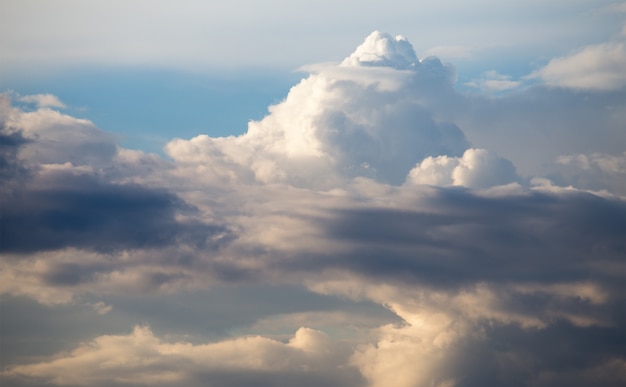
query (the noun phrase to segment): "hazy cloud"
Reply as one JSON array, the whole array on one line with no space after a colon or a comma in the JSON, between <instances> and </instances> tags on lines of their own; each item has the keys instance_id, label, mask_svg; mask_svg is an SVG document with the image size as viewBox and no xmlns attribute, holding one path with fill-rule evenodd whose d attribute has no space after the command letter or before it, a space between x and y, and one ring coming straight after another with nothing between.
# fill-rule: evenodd
<instances>
[{"instance_id":1,"label":"hazy cloud","mask_svg":"<svg viewBox=\"0 0 626 387\"><path fill-rule=\"evenodd\" d=\"M622 174L626 173L626 151L621 156L615 156L598 153L594 153L590 155L581 154L575 155L564 155L557 158L557 163L564 165L569 165L587 171L591 169L597 169L602 172L609 173Z\"/></svg>"},{"instance_id":2,"label":"hazy cloud","mask_svg":"<svg viewBox=\"0 0 626 387\"><path fill-rule=\"evenodd\" d=\"M117 0L95 5L73 0L53 5L30 0L8 0L0 17L0 55L5 59L6 69L29 69L44 70L96 64L190 68L203 71L217 67L295 66L330 58L339 58L372 28L393 29L404 32L422 52L434 46L453 45L474 45L499 55L513 44L525 48L532 46L536 51L572 49L581 44L592 44L621 22L609 14L595 11L615 2L611 0L584 0L572 10L571 3L555 0L547 4L537 1L521 2L502 7L492 0L483 0L470 3L457 0L447 0L429 4L390 0L383 9L377 3L365 3L352 0L339 3L325 0L312 4L292 4L277 0L262 4L247 0L241 0L220 4L210 4L195 0L186 0L182 8L161 1L155 10L152 1L137 1L132 4ZM532 61L534 52L523 56ZM241 9L250 12L242 16ZM354 17L356 9L361 17ZM230 32L225 36L221 33L226 30ZM318 20L325 20L323 27ZM536 17L539 9L542 17ZM521 49L516 54L525 54Z\"/></svg>"},{"instance_id":3,"label":"hazy cloud","mask_svg":"<svg viewBox=\"0 0 626 387\"><path fill-rule=\"evenodd\" d=\"M34 95L28 95L19 97L19 101L24 102L31 103L35 103L39 108L46 107L64 108L67 106L59 100L59 98L51 94L36 94Z\"/></svg>"},{"instance_id":4,"label":"hazy cloud","mask_svg":"<svg viewBox=\"0 0 626 387\"><path fill-rule=\"evenodd\" d=\"M568 56L552 59L547 65L531 75L531 77L537 77L543 80L547 85L587 90L617 90L626 86L626 77L623 70L626 66L626 47L623 41L618 41L588 46Z\"/></svg>"},{"instance_id":5,"label":"hazy cloud","mask_svg":"<svg viewBox=\"0 0 626 387\"><path fill-rule=\"evenodd\" d=\"M493 70L485 72L481 78L466 83L465 85L467 86L479 88L485 91L490 92L500 92L517 88L522 85L522 82L513 80L511 76L499 74L499 73Z\"/></svg>"}]
</instances>

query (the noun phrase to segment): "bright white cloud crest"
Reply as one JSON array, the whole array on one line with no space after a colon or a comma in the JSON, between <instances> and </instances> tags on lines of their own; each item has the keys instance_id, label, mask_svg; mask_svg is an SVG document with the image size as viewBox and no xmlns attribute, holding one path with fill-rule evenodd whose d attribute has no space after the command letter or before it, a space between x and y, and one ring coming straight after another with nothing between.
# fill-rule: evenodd
<instances>
[{"instance_id":1,"label":"bright white cloud crest","mask_svg":"<svg viewBox=\"0 0 626 387\"><path fill-rule=\"evenodd\" d=\"M416 66L418 61L412 46L405 37L401 36L392 37L388 34L376 31L367 37L365 41L348 57L342 63L343 66L381 66L392 67L398 69L409 69Z\"/></svg>"}]
</instances>

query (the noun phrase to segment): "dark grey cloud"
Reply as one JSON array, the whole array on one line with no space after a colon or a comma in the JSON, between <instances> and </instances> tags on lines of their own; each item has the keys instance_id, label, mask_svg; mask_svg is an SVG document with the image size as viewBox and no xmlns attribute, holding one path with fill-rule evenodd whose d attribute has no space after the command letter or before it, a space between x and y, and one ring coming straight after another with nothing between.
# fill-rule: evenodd
<instances>
[{"instance_id":1,"label":"dark grey cloud","mask_svg":"<svg viewBox=\"0 0 626 387\"><path fill-rule=\"evenodd\" d=\"M626 314L623 307L625 301L623 263L626 256L626 202L616 197L601 197L584 191L562 190L552 192L526 189L504 195L486 195L462 188L436 188L412 208L394 209L376 207L336 210L321 222L328 238L341 242L345 247L337 252L306 257L292 264L291 270L317 271L331 268L350 275L358 274L368 284L383 284L401 289L420 289L454 295L475 289L476 284L487 284L497 297L497 316L479 310L471 320L468 334L454 344L449 361L433 372L433 377L452 378L458 387L472 387L488 385L526 386L589 385L598 382L610 386L620 386L626 381L623 372ZM598 302L578 296L571 291L557 292L551 285L593 283L606 293L606 300ZM473 308L492 307L493 300L476 298L476 305L437 305L442 310L458 308L471 315ZM525 327L508 319L511 315L542 320L543 326ZM526 284L545 288L539 291L520 291L516 286ZM411 361L420 362L422 354L412 355L409 350L405 356L417 356Z\"/></svg>"},{"instance_id":2,"label":"dark grey cloud","mask_svg":"<svg viewBox=\"0 0 626 387\"><path fill-rule=\"evenodd\" d=\"M464 188L441 188L417 210L408 208L395 210L382 208L348 209L334 211L330 219L322 222L328 238L343 241L353 247L349 253L332 254L332 258L318 258L302 265L341 267L373 277L403 278L410 282L428 283L434 286L459 287L479 281L499 282L520 281L550 282L579 280L600 274L594 271L593 264L598 261L620 263L626 255L624 236L626 232L626 203L619 199L602 197L579 191L558 194L528 190L521 194L498 197L484 197ZM602 278L614 285L616 280L602 274Z\"/></svg>"},{"instance_id":3,"label":"dark grey cloud","mask_svg":"<svg viewBox=\"0 0 626 387\"><path fill-rule=\"evenodd\" d=\"M2 181L2 185L0 188L0 194L5 195L15 189L15 185L19 185L31 175L32 169L18 159L18 153L19 149L30 141L24 137L20 131L10 130L6 123L0 121L0 178ZM2 203L0 203L0 208L2 207Z\"/></svg>"},{"instance_id":4,"label":"dark grey cloud","mask_svg":"<svg viewBox=\"0 0 626 387\"><path fill-rule=\"evenodd\" d=\"M483 324L474 328L484 333L482 337L471 337L459 342L455 349L456 353L450 365L457 375L457 387L475 387L488 385L525 386L557 386L561 385L586 386L600 384L604 386L622 386L626 380L621 363L624 359L623 347L626 337L621 327L576 327L565 321L555 321L552 325L540 330L528 330L512 325L491 325ZM621 368L622 372L614 372Z\"/></svg>"},{"instance_id":5,"label":"dark grey cloud","mask_svg":"<svg viewBox=\"0 0 626 387\"><path fill-rule=\"evenodd\" d=\"M166 189L152 188L130 183L126 184L110 182L108 177L97 171L77 171L62 168L41 174L42 165L20 157L20 151L39 141L24 138L23 134L4 125L0 131L0 173L3 180L0 219L0 252L26 253L70 247L106 252L128 249L156 247L180 243L187 243L200 247L207 247L206 242L212 235L229 233L226 227L196 221L180 222L175 219L176 213L190 213L195 209ZM46 142L35 145L40 148L46 148ZM80 149L79 154L89 153Z\"/></svg>"},{"instance_id":6,"label":"dark grey cloud","mask_svg":"<svg viewBox=\"0 0 626 387\"><path fill-rule=\"evenodd\" d=\"M105 252L129 249L157 247L180 243L187 243L200 247L213 235L227 232L226 227L206 224L198 221L180 222L175 219L175 213L192 209L175 195L164 190L143 187L135 184L112 184L91 175L75 175L71 173L60 173L55 176L55 187L35 187L31 184L4 197L2 219L0 226L1 240L0 251L24 253L70 247Z\"/></svg>"}]
</instances>

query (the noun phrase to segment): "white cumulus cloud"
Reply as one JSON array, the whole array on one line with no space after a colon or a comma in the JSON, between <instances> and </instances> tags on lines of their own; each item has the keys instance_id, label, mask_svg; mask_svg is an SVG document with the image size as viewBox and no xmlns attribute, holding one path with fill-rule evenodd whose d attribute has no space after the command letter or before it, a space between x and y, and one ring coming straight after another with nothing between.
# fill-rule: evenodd
<instances>
[{"instance_id":1,"label":"white cumulus cloud","mask_svg":"<svg viewBox=\"0 0 626 387\"><path fill-rule=\"evenodd\" d=\"M390 35L379 31L375 31L367 37L365 41L348 57L341 64L345 66L386 66L398 69L407 69L415 66L418 61L412 46L405 37L399 35L394 38Z\"/></svg>"},{"instance_id":2,"label":"white cumulus cloud","mask_svg":"<svg viewBox=\"0 0 626 387\"><path fill-rule=\"evenodd\" d=\"M270 114L262 120L250 123L246 134L236 137L212 138L201 135L190 140L176 139L166 146L168 154L178 162L206 166L214 178L263 183L280 182L309 187L333 187L344 179L361 176L396 184L402 183L410 169L424 157L441 154L459 155L469 146L461 130L452 123L438 121L423 104L434 95L451 89L453 73L435 57L418 61L409 42L403 37L394 38L384 33L374 32L340 66L324 66L292 88L284 101L270 108Z\"/></svg>"},{"instance_id":3,"label":"white cumulus cloud","mask_svg":"<svg viewBox=\"0 0 626 387\"><path fill-rule=\"evenodd\" d=\"M406 182L414 184L425 184L441 186L447 186L454 185L475 188L486 188L518 181L513 164L509 161L494 154L484 149L467 149L461 157L451 157L445 156L429 157L425 159L409 172Z\"/></svg>"}]
</instances>

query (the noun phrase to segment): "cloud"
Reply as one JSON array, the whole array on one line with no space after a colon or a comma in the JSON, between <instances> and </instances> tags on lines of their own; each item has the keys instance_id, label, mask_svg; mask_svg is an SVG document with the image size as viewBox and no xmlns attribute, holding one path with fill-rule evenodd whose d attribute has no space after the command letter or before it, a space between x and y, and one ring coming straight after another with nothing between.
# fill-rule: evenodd
<instances>
[{"instance_id":1,"label":"cloud","mask_svg":"<svg viewBox=\"0 0 626 387\"><path fill-rule=\"evenodd\" d=\"M626 77L623 70L626 66L626 47L623 41L617 41L588 46L567 56L553 59L545 66L532 74L530 78L539 78L549 85L553 86L587 90L617 90L626 86Z\"/></svg>"},{"instance_id":2,"label":"cloud","mask_svg":"<svg viewBox=\"0 0 626 387\"><path fill-rule=\"evenodd\" d=\"M34 140L25 145L20 151L22 158L32 162L47 164L70 162L74 165L89 165L95 167L101 167L109 163L116 153L117 149L115 139L111 134L101 131L89 120L76 118L48 108L44 108L29 112L17 112L8 119L7 126L20 130L27 139Z\"/></svg>"},{"instance_id":3,"label":"cloud","mask_svg":"<svg viewBox=\"0 0 626 387\"><path fill-rule=\"evenodd\" d=\"M387 284L375 285L368 281L344 278L316 285L319 292L348 292L354 295L354 290L359 289L362 296L378 299L404 319L405 325L383 325L375 331L373 341L357 347L351 359L372 386L383 386L391 380L399 386L434 385L474 386L499 384L524 385L537 382L541 375L548 374L557 379L574 379L579 372L593 374L598 369L615 369L623 364L621 349L612 340L623 341L620 325L608 326L569 321L559 316L546 316L545 320L537 319L537 313L520 310L520 296L482 284L452 293L442 290ZM613 372L606 375L606 383L617 386L624 381L623 375ZM580 303L578 297L587 285L579 283L572 294L564 295L573 303ZM529 306L542 301L540 297L524 300ZM577 367L571 368L567 365L576 363Z\"/></svg>"},{"instance_id":4,"label":"cloud","mask_svg":"<svg viewBox=\"0 0 626 387\"><path fill-rule=\"evenodd\" d=\"M556 167L553 173L548 176L559 185L567 185L590 189L607 191L622 195L626 194L626 154L623 153L615 155L598 152L587 154L583 153L566 155L561 155L556 158Z\"/></svg>"},{"instance_id":5,"label":"cloud","mask_svg":"<svg viewBox=\"0 0 626 387\"><path fill-rule=\"evenodd\" d=\"M168 245L177 241L203 245L206 237L227 231L221 227L205 225L199 222L178 222L175 216L177 212L186 210L183 202L170 193L128 184L120 185L101 182L91 174L76 174L60 170L40 173L27 189L14 192L3 199L4 210L1 230L4 240L0 250L4 252L30 252L72 247L109 251L131 248L142 248Z\"/></svg>"},{"instance_id":6,"label":"cloud","mask_svg":"<svg viewBox=\"0 0 626 387\"><path fill-rule=\"evenodd\" d=\"M486 149L510 160L520 175L525 177L548 176L561 166L554 161L561 155L600 153L616 156L624 152L624 144L621 138L621 133L625 124L622 112L625 108L626 90L617 90L598 92L584 92L563 88L555 88L544 85L535 85L523 89L490 97L471 95L465 95L462 101L450 99L450 105L436 106L445 117L456 116L454 123L462 130L472 147ZM591 189L602 189L602 186L590 187L584 186Z\"/></svg>"},{"instance_id":7,"label":"cloud","mask_svg":"<svg viewBox=\"0 0 626 387\"><path fill-rule=\"evenodd\" d=\"M103 302L97 302L89 305L100 315L104 315L108 313L112 310L112 306L108 305Z\"/></svg>"},{"instance_id":8,"label":"cloud","mask_svg":"<svg viewBox=\"0 0 626 387\"><path fill-rule=\"evenodd\" d=\"M3 195L8 193L10 190L15 188L14 185L23 182L32 172L30 168L18 160L17 155L19 148L29 141L23 137L21 132L17 131L11 131L0 129L0 176L3 180L3 186L0 190Z\"/></svg>"},{"instance_id":9,"label":"cloud","mask_svg":"<svg viewBox=\"0 0 626 387\"><path fill-rule=\"evenodd\" d=\"M392 67L398 69L408 69L416 66L418 60L412 46L405 37L399 35L394 38L388 34L379 31L375 31L367 37L365 41L348 57L342 63L343 66L375 66Z\"/></svg>"},{"instance_id":10,"label":"cloud","mask_svg":"<svg viewBox=\"0 0 626 387\"><path fill-rule=\"evenodd\" d=\"M394 39L385 34L374 31L359 48L340 65L317 68L319 72L308 77L292 88L284 101L270 108L270 114L260 121L250 123L246 134L237 137L213 138L202 135L189 140L176 139L167 145L166 150L173 159L182 164L199 164L217 179L247 182L282 183L305 187L333 187L347 178L362 176L396 184L402 183L410 169L424 157L441 154L459 155L469 146L460 129L450 122L438 122L424 106L432 95L451 92L452 78L451 70L435 58L417 61L409 43L403 38Z\"/></svg>"},{"instance_id":11,"label":"cloud","mask_svg":"<svg viewBox=\"0 0 626 387\"><path fill-rule=\"evenodd\" d=\"M191 291L228 292L243 285L278 288L273 303L293 303L281 290L295 288L357 303L365 300L385 307L398 318L363 320L356 307L338 313L319 309L305 302L295 310L240 311L225 338L171 337L140 324L131 334L93 332L91 341L70 343L55 353L38 353L7 366L2 375L12 382L93 385L210 385L426 385L449 386L558 384L563 381L587 380L605 371L605 385L622 385L624 376L614 371L623 365L624 233L626 201L614 191L597 192L518 175L517 158L546 158L566 164L613 173L622 169L616 152L576 151L587 138L614 146L620 127L620 91L594 93L590 100L569 90L538 86L496 98L461 96L453 90L454 70L435 58L418 59L407 40L375 32L341 64L319 65L261 120L250 122L247 132L239 136L174 139L165 148L171 160L121 148L93 123L44 107L28 112L12 106L7 96L0 105L3 139L2 172L12 182L3 198L0 293L34 299L50 307L77 302L91 306L101 319L115 319L121 307L145 311L136 318L168 320L163 326L187 326L167 314L198 324L224 318L207 298L193 299ZM164 295L176 295L185 307L148 312L136 306ZM484 145L490 137L509 137L518 154L494 140L494 148ZM253 304L225 297L220 307L230 310ZM577 126L567 127L558 112L569 111ZM327 333L303 327L285 337L285 330L314 325ZM196 306L208 314L187 313ZM583 139L568 140L573 131ZM582 129L599 126L592 134Z\"/></svg>"},{"instance_id":12,"label":"cloud","mask_svg":"<svg viewBox=\"0 0 626 387\"><path fill-rule=\"evenodd\" d=\"M477 194L466 189L450 188L436 188L429 192L425 187L408 188L401 194L387 196L386 200L395 205L336 209L320 223L327 239L338 243L337 251L327 256L319 252L310 264L364 275L373 280L390 281L456 288L483 281L501 283L524 283L529 281L566 282L583 280L592 266L612 290L616 284L611 275L605 276L598 265L618 266L625 246L618 240L623 231L624 203L620 199L602 198L577 190L548 192L539 188L530 190L508 186ZM293 262L293 266L307 269L306 262ZM550 271L554 264L562 269L558 272Z\"/></svg>"},{"instance_id":13,"label":"cloud","mask_svg":"<svg viewBox=\"0 0 626 387\"><path fill-rule=\"evenodd\" d=\"M34 95L28 95L19 97L19 101L29 103L35 103L39 108L46 107L60 108L64 108L67 106L59 100L59 98L51 94L36 94Z\"/></svg>"},{"instance_id":14,"label":"cloud","mask_svg":"<svg viewBox=\"0 0 626 387\"><path fill-rule=\"evenodd\" d=\"M597 169L602 172L609 173L622 174L626 173L626 151L622 155L616 156L598 153L594 153L590 155L581 154L575 155L565 155L557 157L557 163L564 165L570 165L584 170Z\"/></svg>"},{"instance_id":15,"label":"cloud","mask_svg":"<svg viewBox=\"0 0 626 387\"><path fill-rule=\"evenodd\" d=\"M472 45L490 49L496 58L510 55L509 47L523 47L515 53L530 61L539 52L568 49L597 40L621 22L610 13L599 14L593 11L615 1L611 0L585 1L573 11L569 2L559 1L542 4L538 2L516 3L508 7L498 7L497 2L486 0L471 2L448 0L430 4L389 1L384 9L374 3L321 1L314 4L290 4L277 0L262 4L248 0L242 0L216 5L194 0L186 0L183 10L161 1L158 8L149 13L143 11L151 2L142 0L131 5L121 1L89 6L81 1L71 1L53 6L27 0L8 4L0 18L2 28L0 57L5 58L3 69L15 69L26 77L33 68L38 74L51 68L97 65L152 66L210 71L218 67L224 69L267 66L286 68L329 58L338 58L367 31L377 26L382 29L394 28L405 33L421 52L433 46L450 45ZM250 16L242 17L241 9L250 10ZM536 12L541 5L542 18L537 18ZM359 17L355 17L355 7L359 7ZM221 32L226 30L230 31L225 37Z\"/></svg>"},{"instance_id":16,"label":"cloud","mask_svg":"<svg viewBox=\"0 0 626 387\"><path fill-rule=\"evenodd\" d=\"M452 185L476 188L486 188L518 181L513 164L509 161L499 157L484 149L467 149L462 156L457 158L444 156L430 157L425 159L409 172L407 182L413 184L427 184L439 186L448 186Z\"/></svg>"},{"instance_id":17,"label":"cloud","mask_svg":"<svg viewBox=\"0 0 626 387\"><path fill-rule=\"evenodd\" d=\"M22 377L60 385L90 385L94 386L144 384L167 386L179 385L200 386L216 384L227 386L248 385L254 381L255 385L288 386L296 381L305 386L314 386L320 383L330 383L336 385L359 385L360 379L358 373L346 364L347 348L333 341L322 332L301 327L287 343L256 336L244 337L220 342L197 345L183 342L169 343L155 336L149 327L136 326L131 334L102 336L82 345L71 352L48 362L12 367L2 373L4 380L19 381Z\"/></svg>"},{"instance_id":18,"label":"cloud","mask_svg":"<svg viewBox=\"0 0 626 387\"><path fill-rule=\"evenodd\" d=\"M100 251L110 251L166 245L177 242L205 245L206 239L226 231L225 227L205 224L197 220L180 221L178 215L193 209L174 194L163 188L149 187L132 182L124 182L120 175L111 177L125 168L113 165L130 157L127 151L117 158L117 146L110 135L101 131L88 121L61 114L44 107L29 113L9 107L0 112L2 144L2 171L5 182L3 190L0 252L26 253L74 247ZM6 105L8 97L3 95Z\"/></svg>"},{"instance_id":19,"label":"cloud","mask_svg":"<svg viewBox=\"0 0 626 387\"><path fill-rule=\"evenodd\" d=\"M503 75L493 70L484 73L480 79L476 79L469 82L465 83L466 86L475 87L488 92L503 92L503 91L515 89L522 85L522 81L513 81L511 76L507 75Z\"/></svg>"}]
</instances>

